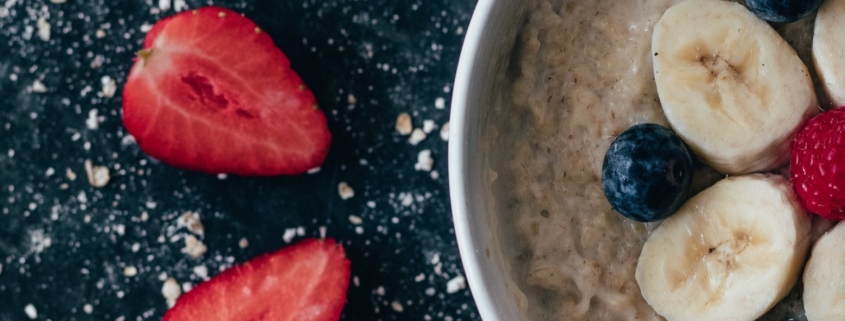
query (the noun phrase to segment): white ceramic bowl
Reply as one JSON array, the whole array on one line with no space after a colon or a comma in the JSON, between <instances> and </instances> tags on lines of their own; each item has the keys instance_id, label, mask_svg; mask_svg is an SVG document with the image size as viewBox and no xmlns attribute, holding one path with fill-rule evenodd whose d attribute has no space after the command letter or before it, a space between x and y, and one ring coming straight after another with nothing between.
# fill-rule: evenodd
<instances>
[{"instance_id":1,"label":"white ceramic bowl","mask_svg":"<svg viewBox=\"0 0 845 321\"><path fill-rule=\"evenodd\" d=\"M495 218L491 208L493 202L489 184L485 178L486 162L482 147L487 112L493 104L494 93L498 90L521 23L525 18L524 0L479 0L465 38L456 76L452 101L450 127L449 158L450 188L452 208L457 238L466 275L482 319L486 321L512 321L525 320L525 298L514 284L499 244Z\"/></svg>"}]
</instances>

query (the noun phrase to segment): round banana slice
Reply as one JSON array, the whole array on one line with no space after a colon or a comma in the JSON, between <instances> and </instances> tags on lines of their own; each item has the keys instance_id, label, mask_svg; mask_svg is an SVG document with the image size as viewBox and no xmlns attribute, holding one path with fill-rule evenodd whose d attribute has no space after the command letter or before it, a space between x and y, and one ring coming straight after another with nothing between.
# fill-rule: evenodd
<instances>
[{"instance_id":1,"label":"round banana slice","mask_svg":"<svg viewBox=\"0 0 845 321\"><path fill-rule=\"evenodd\" d=\"M688 0L675 5L667 10L655 27L652 42L655 81L664 112L671 126L701 160L721 173L735 175L772 170L788 161L791 140L803 122L818 112L817 102L809 72L794 50L765 22L757 18L743 6L734 2L717 0Z\"/></svg>"},{"instance_id":2,"label":"round banana slice","mask_svg":"<svg viewBox=\"0 0 845 321\"><path fill-rule=\"evenodd\" d=\"M839 223L836 227L824 234L813 247L812 253L805 269L803 278L804 286L803 298L805 311L809 321L838 321L845 320L845 277L845 223Z\"/></svg>"},{"instance_id":3,"label":"round banana slice","mask_svg":"<svg viewBox=\"0 0 845 321\"><path fill-rule=\"evenodd\" d=\"M663 221L646 242L639 258L635 276L645 300L661 315L670 321L707 320L755 320L766 312L787 294L794 285L800 273L810 243L811 219L795 197L788 182L781 176L754 174L724 179L690 199L674 215Z\"/></svg>"},{"instance_id":4,"label":"round banana slice","mask_svg":"<svg viewBox=\"0 0 845 321\"><path fill-rule=\"evenodd\" d=\"M845 43L842 36L845 31L845 0L826 0L819 9L815 21L812 51L815 67L824 89L828 97L835 106L845 106L845 58Z\"/></svg>"}]
</instances>

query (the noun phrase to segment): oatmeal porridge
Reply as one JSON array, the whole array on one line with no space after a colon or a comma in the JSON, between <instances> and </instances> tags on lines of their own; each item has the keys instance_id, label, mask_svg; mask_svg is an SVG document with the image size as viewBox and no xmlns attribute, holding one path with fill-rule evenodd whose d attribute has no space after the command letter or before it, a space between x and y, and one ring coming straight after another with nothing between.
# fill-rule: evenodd
<instances>
[{"instance_id":1,"label":"oatmeal porridge","mask_svg":"<svg viewBox=\"0 0 845 321\"><path fill-rule=\"evenodd\" d=\"M634 276L642 246L657 223L639 223L626 219L614 211L603 195L601 184L602 160L612 140L624 130L636 124L653 123L669 126L659 101L653 73L651 46L653 28L666 10L679 0L638 0L626 1L604 0L541 0L524 2L528 9L503 78L504 88L490 118L488 132L495 133L486 146L491 169L496 177L492 182L499 218L498 228L515 282L528 299L528 315L531 320L663 320L643 298ZM774 26L808 66L812 66L810 47L813 24L812 16L792 24ZM797 288L762 319L779 320L787 316L804 319ZM699 192L725 176L697 163L691 192ZM821 104L826 105L823 94L818 94Z\"/></svg>"}]
</instances>

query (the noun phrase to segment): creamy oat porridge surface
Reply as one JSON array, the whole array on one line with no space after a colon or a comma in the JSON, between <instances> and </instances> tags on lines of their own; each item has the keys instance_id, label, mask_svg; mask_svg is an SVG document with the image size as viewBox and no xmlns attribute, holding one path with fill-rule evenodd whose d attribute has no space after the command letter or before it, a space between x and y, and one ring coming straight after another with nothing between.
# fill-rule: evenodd
<instances>
[{"instance_id":1,"label":"creamy oat porridge surface","mask_svg":"<svg viewBox=\"0 0 845 321\"><path fill-rule=\"evenodd\" d=\"M499 218L499 231L516 283L528 298L528 313L531 320L662 320L642 298L633 275L641 249L653 226L628 220L612 210L601 191L601 165L606 150L614 137L632 125L647 122L668 125L662 113L653 78L651 44L652 27L676 0L539 0L526 2L528 14L520 31L504 79L505 89L492 114L489 132L496 133L488 142L490 167L497 174L493 184ZM790 25L776 28L797 51L806 65L811 65L809 47L813 22L811 17ZM763 320L779 320L786 312L795 310L802 316L798 293L794 291ZM694 179L694 190L701 190L720 177L711 170L700 168Z\"/></svg>"}]
</instances>

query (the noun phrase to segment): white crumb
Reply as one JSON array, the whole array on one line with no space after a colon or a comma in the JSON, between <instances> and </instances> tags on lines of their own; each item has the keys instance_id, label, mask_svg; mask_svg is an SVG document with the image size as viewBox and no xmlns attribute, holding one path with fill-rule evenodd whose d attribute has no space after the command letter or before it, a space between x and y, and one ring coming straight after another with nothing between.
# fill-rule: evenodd
<instances>
[{"instance_id":1,"label":"white crumb","mask_svg":"<svg viewBox=\"0 0 845 321\"><path fill-rule=\"evenodd\" d=\"M452 279L447 282L447 287L446 292L450 294L455 293L466 288L466 281L464 277L460 275Z\"/></svg>"},{"instance_id":2,"label":"white crumb","mask_svg":"<svg viewBox=\"0 0 845 321\"><path fill-rule=\"evenodd\" d=\"M31 91L35 93L44 93L48 90L44 83L40 80L36 79L33 83L31 87Z\"/></svg>"},{"instance_id":3,"label":"white crumb","mask_svg":"<svg viewBox=\"0 0 845 321\"><path fill-rule=\"evenodd\" d=\"M148 23L145 23L140 26L140 31L144 33L146 33L152 29L152 25Z\"/></svg>"},{"instance_id":4,"label":"white crumb","mask_svg":"<svg viewBox=\"0 0 845 321\"><path fill-rule=\"evenodd\" d=\"M33 304L28 304L24 307L24 311L28 318L33 319L33 320L38 318L38 314L36 309Z\"/></svg>"},{"instance_id":5,"label":"white crumb","mask_svg":"<svg viewBox=\"0 0 845 321\"><path fill-rule=\"evenodd\" d=\"M411 137L409 139L408 137L408 142L415 146L421 142L425 140L426 135L424 131L422 131L422 129L417 128L411 133Z\"/></svg>"},{"instance_id":6,"label":"white crumb","mask_svg":"<svg viewBox=\"0 0 845 321\"><path fill-rule=\"evenodd\" d=\"M411 116L407 113L401 113L397 118L395 128L398 133L402 135L407 135L412 133L413 127Z\"/></svg>"},{"instance_id":7,"label":"white crumb","mask_svg":"<svg viewBox=\"0 0 845 321\"><path fill-rule=\"evenodd\" d=\"M70 168L66 168L66 177L71 181L75 181L77 177L76 173L71 170Z\"/></svg>"},{"instance_id":8,"label":"white crumb","mask_svg":"<svg viewBox=\"0 0 845 321\"><path fill-rule=\"evenodd\" d=\"M128 266L124 268L124 276L129 277L133 277L137 275L138 271L136 267L132 266Z\"/></svg>"},{"instance_id":9,"label":"white crumb","mask_svg":"<svg viewBox=\"0 0 845 321\"><path fill-rule=\"evenodd\" d=\"M445 99L441 97L439 97L435 99L435 108L438 109L444 109L445 107Z\"/></svg>"},{"instance_id":10,"label":"white crumb","mask_svg":"<svg viewBox=\"0 0 845 321\"><path fill-rule=\"evenodd\" d=\"M166 11L170 9L171 7L171 0L159 0L158 3L158 8L162 11Z\"/></svg>"},{"instance_id":11,"label":"white crumb","mask_svg":"<svg viewBox=\"0 0 845 321\"><path fill-rule=\"evenodd\" d=\"M357 103L357 100L355 96L351 94L350 93L347 97L347 100L348 104L353 104Z\"/></svg>"},{"instance_id":12,"label":"white crumb","mask_svg":"<svg viewBox=\"0 0 845 321\"><path fill-rule=\"evenodd\" d=\"M61 4L66 3L67 0L50 0L51 3L57 4Z\"/></svg>"},{"instance_id":13,"label":"white crumb","mask_svg":"<svg viewBox=\"0 0 845 321\"><path fill-rule=\"evenodd\" d=\"M296 229L294 228L289 228L285 230L282 237L285 243L290 243L296 235Z\"/></svg>"},{"instance_id":14,"label":"white crumb","mask_svg":"<svg viewBox=\"0 0 845 321\"><path fill-rule=\"evenodd\" d=\"M297 236L299 236L301 237L305 235L305 228L303 227L297 227L296 232Z\"/></svg>"},{"instance_id":15,"label":"white crumb","mask_svg":"<svg viewBox=\"0 0 845 321\"><path fill-rule=\"evenodd\" d=\"M437 124L432 120L424 120L423 125L423 131L427 134L431 133L433 130L437 128Z\"/></svg>"},{"instance_id":16,"label":"white crumb","mask_svg":"<svg viewBox=\"0 0 845 321\"><path fill-rule=\"evenodd\" d=\"M380 296L384 296L385 295L385 291L384 287L380 286L376 289L376 294Z\"/></svg>"},{"instance_id":17,"label":"white crumb","mask_svg":"<svg viewBox=\"0 0 845 321\"><path fill-rule=\"evenodd\" d=\"M207 248L205 244L193 235L187 235L184 239L184 246L181 252L193 258L198 258L202 256L207 252Z\"/></svg>"},{"instance_id":18,"label":"white crumb","mask_svg":"<svg viewBox=\"0 0 845 321\"><path fill-rule=\"evenodd\" d=\"M411 193L403 194L405 193L401 194L400 193L401 203L402 205L406 207L407 207L413 204L414 201L413 196Z\"/></svg>"},{"instance_id":19,"label":"white crumb","mask_svg":"<svg viewBox=\"0 0 845 321\"><path fill-rule=\"evenodd\" d=\"M347 200L355 196L354 188L353 190L346 182L340 182L338 186L338 193L342 200Z\"/></svg>"},{"instance_id":20,"label":"white crumb","mask_svg":"<svg viewBox=\"0 0 845 321\"><path fill-rule=\"evenodd\" d=\"M103 76L101 79L101 83L102 87L101 92L104 97L109 98L113 97L115 93L117 88L116 81L109 76Z\"/></svg>"},{"instance_id":21,"label":"white crumb","mask_svg":"<svg viewBox=\"0 0 845 321\"><path fill-rule=\"evenodd\" d=\"M149 218L149 214L145 211L141 213L140 218L141 222L146 222Z\"/></svg>"},{"instance_id":22,"label":"white crumb","mask_svg":"<svg viewBox=\"0 0 845 321\"><path fill-rule=\"evenodd\" d=\"M320 238L323 239L326 237L327 229L327 227L325 226L321 226L317 229L319 230Z\"/></svg>"},{"instance_id":23,"label":"white crumb","mask_svg":"<svg viewBox=\"0 0 845 321\"><path fill-rule=\"evenodd\" d=\"M192 270L195 275L200 278L204 280L208 279L208 268L204 265L195 266Z\"/></svg>"},{"instance_id":24,"label":"white crumb","mask_svg":"<svg viewBox=\"0 0 845 321\"><path fill-rule=\"evenodd\" d=\"M109 169L103 166L94 166L90 160L85 160L84 165L86 172L87 178L90 185L98 188L106 186L110 180L110 176Z\"/></svg>"},{"instance_id":25,"label":"white crumb","mask_svg":"<svg viewBox=\"0 0 845 321\"><path fill-rule=\"evenodd\" d=\"M446 122L441 128L440 132L440 136L443 141L448 141L449 139L449 122Z\"/></svg>"},{"instance_id":26,"label":"white crumb","mask_svg":"<svg viewBox=\"0 0 845 321\"><path fill-rule=\"evenodd\" d=\"M434 161L431 156L431 150L427 149L420 151L417 157L417 162L414 167L418 171L431 171Z\"/></svg>"},{"instance_id":27,"label":"white crumb","mask_svg":"<svg viewBox=\"0 0 845 321\"><path fill-rule=\"evenodd\" d=\"M366 205L370 208L375 208L376 206L376 202L372 201L368 201Z\"/></svg>"},{"instance_id":28,"label":"white crumb","mask_svg":"<svg viewBox=\"0 0 845 321\"><path fill-rule=\"evenodd\" d=\"M174 0L173 3L173 7L175 11L179 12L188 8L188 6L185 0Z\"/></svg>"},{"instance_id":29,"label":"white crumb","mask_svg":"<svg viewBox=\"0 0 845 321\"><path fill-rule=\"evenodd\" d=\"M186 228L190 232L201 237L205 236L204 235L204 227L201 221L201 219L198 213L191 211L186 211L176 220L177 228Z\"/></svg>"},{"instance_id":30,"label":"white crumb","mask_svg":"<svg viewBox=\"0 0 845 321\"><path fill-rule=\"evenodd\" d=\"M415 282L421 282L425 280L425 275L426 274L422 273L415 277Z\"/></svg>"},{"instance_id":31,"label":"white crumb","mask_svg":"<svg viewBox=\"0 0 845 321\"><path fill-rule=\"evenodd\" d=\"M320 172L321 168L322 167L317 167L310 169L306 172L309 174L315 174Z\"/></svg>"},{"instance_id":32,"label":"white crumb","mask_svg":"<svg viewBox=\"0 0 845 321\"><path fill-rule=\"evenodd\" d=\"M168 307L172 307L177 299L181 296L182 292L181 288L175 279L169 277L164 283L161 290L162 295L166 299Z\"/></svg>"},{"instance_id":33,"label":"white crumb","mask_svg":"<svg viewBox=\"0 0 845 321\"><path fill-rule=\"evenodd\" d=\"M245 238L241 238L238 243L239 247L243 249L243 248L247 248L249 245L249 243L247 239Z\"/></svg>"},{"instance_id":34,"label":"white crumb","mask_svg":"<svg viewBox=\"0 0 845 321\"><path fill-rule=\"evenodd\" d=\"M91 314L93 311L93 306L90 304L85 304L83 307L83 311L87 314Z\"/></svg>"},{"instance_id":35,"label":"white crumb","mask_svg":"<svg viewBox=\"0 0 845 321\"><path fill-rule=\"evenodd\" d=\"M95 36L98 40L99 39L105 38L107 34L106 33L104 30L100 29L98 29L97 31L96 29Z\"/></svg>"},{"instance_id":36,"label":"white crumb","mask_svg":"<svg viewBox=\"0 0 845 321\"><path fill-rule=\"evenodd\" d=\"M96 109L91 109L90 111L89 109L88 117L85 122L86 123L86 127L91 130L97 130L99 127L98 110Z\"/></svg>"}]
</instances>

